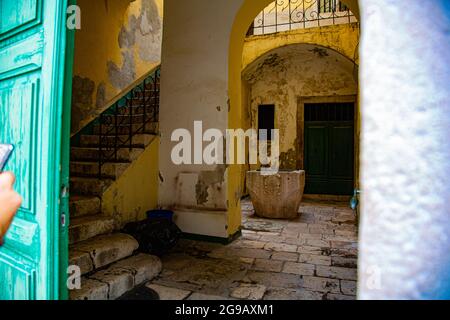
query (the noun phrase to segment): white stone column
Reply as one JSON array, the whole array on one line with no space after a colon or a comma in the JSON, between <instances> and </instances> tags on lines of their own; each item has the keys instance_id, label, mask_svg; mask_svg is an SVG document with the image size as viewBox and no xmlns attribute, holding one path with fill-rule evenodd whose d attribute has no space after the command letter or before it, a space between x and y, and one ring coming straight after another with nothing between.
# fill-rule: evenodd
<instances>
[{"instance_id":1,"label":"white stone column","mask_svg":"<svg viewBox=\"0 0 450 320\"><path fill-rule=\"evenodd\" d=\"M420 1L400 0L361 0L362 23L361 76L363 127L362 148L362 210L359 273L359 299L407 299L450 298L450 6L447 0Z\"/></svg>"}]
</instances>

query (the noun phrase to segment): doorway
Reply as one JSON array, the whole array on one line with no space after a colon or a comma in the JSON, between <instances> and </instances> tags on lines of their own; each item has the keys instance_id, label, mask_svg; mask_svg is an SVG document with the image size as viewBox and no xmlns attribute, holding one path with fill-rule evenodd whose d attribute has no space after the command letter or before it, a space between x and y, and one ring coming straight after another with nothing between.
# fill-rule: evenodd
<instances>
[{"instance_id":1,"label":"doorway","mask_svg":"<svg viewBox=\"0 0 450 320\"><path fill-rule=\"evenodd\" d=\"M306 176L306 183L305 194L312 194L339 195L351 195L354 189L355 129L355 104L351 102L343 103L309 103L304 105L304 118L305 122L304 137L305 144L304 153Z\"/></svg>"}]
</instances>

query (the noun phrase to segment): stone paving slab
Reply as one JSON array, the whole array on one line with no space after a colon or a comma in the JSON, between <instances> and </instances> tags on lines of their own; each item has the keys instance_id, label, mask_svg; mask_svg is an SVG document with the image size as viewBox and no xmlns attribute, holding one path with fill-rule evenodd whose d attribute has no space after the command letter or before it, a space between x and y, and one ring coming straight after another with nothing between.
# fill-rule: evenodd
<instances>
[{"instance_id":1,"label":"stone paving slab","mask_svg":"<svg viewBox=\"0 0 450 320\"><path fill-rule=\"evenodd\" d=\"M262 300L266 291L266 287L262 285L248 284L241 284L238 288L234 289L231 293L231 297L238 299L253 300Z\"/></svg>"},{"instance_id":2,"label":"stone paving slab","mask_svg":"<svg viewBox=\"0 0 450 320\"><path fill-rule=\"evenodd\" d=\"M356 217L346 203L317 201L304 201L301 206L299 217L291 220L280 220L262 219L255 216L251 203L245 199L241 204L244 209L242 237L229 245L224 245L188 240L182 240L173 252L162 258L163 270L158 278L153 280L151 284L172 288L174 297L184 296L179 292L191 292L187 299L199 300L206 299L253 299L338 300L350 300L356 298L357 260L358 251Z\"/></svg>"}]
</instances>

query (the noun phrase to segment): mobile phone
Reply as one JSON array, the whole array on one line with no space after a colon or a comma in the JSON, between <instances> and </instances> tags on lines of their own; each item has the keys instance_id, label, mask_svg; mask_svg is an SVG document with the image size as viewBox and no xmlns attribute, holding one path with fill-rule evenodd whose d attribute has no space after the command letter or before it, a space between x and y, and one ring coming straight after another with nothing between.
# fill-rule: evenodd
<instances>
[{"instance_id":1,"label":"mobile phone","mask_svg":"<svg viewBox=\"0 0 450 320\"><path fill-rule=\"evenodd\" d=\"M0 144L0 172L2 172L6 165L14 149L14 146L10 144Z\"/></svg>"}]
</instances>

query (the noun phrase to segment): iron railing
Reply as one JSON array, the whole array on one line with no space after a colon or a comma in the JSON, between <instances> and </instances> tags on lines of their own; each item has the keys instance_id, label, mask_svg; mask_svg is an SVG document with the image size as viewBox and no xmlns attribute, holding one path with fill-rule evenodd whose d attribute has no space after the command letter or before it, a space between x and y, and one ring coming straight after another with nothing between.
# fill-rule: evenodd
<instances>
[{"instance_id":1,"label":"iron railing","mask_svg":"<svg viewBox=\"0 0 450 320\"><path fill-rule=\"evenodd\" d=\"M157 126L159 118L160 78L160 68L158 67L153 74L148 77L141 83L130 91L110 108L101 114L93 124L93 133L99 137L98 149L98 170L99 178L102 178L102 167L107 163L120 161L119 155L120 150L127 149L132 150L135 146L133 139L137 134L155 134L157 129L151 126Z\"/></svg>"},{"instance_id":2,"label":"iron railing","mask_svg":"<svg viewBox=\"0 0 450 320\"><path fill-rule=\"evenodd\" d=\"M255 35L261 35L293 30L339 24L344 24L357 22L355 15L339 0L276 0L262 11L255 19L248 32L248 36Z\"/></svg>"}]
</instances>

